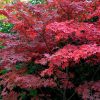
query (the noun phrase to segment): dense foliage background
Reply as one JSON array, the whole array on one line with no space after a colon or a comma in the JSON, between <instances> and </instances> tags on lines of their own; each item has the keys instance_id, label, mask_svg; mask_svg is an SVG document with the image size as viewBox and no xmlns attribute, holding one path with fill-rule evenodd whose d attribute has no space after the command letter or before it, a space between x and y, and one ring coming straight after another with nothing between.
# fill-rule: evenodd
<instances>
[{"instance_id":1,"label":"dense foliage background","mask_svg":"<svg viewBox=\"0 0 100 100\"><path fill-rule=\"evenodd\" d=\"M12 1L10 5L8 4L5 7L5 3L10 3L10 0L3 2L0 12L0 71L0 99L3 100L99 100L100 98L100 1L98 0L91 1L81 0L39 0L30 0L29 3L20 2L20 1L16 2Z\"/></svg>"}]
</instances>

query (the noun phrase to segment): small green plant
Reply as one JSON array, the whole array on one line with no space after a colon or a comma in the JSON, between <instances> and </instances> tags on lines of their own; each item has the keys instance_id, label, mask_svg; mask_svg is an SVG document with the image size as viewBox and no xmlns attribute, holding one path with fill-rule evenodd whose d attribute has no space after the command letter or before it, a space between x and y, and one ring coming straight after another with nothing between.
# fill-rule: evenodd
<instances>
[{"instance_id":1,"label":"small green plant","mask_svg":"<svg viewBox=\"0 0 100 100\"><path fill-rule=\"evenodd\" d=\"M35 4L41 4L45 2L45 0L30 0L30 3Z\"/></svg>"},{"instance_id":2,"label":"small green plant","mask_svg":"<svg viewBox=\"0 0 100 100\"><path fill-rule=\"evenodd\" d=\"M7 23L0 21L0 32L7 33L11 33L11 30L13 26L13 24Z\"/></svg>"}]
</instances>

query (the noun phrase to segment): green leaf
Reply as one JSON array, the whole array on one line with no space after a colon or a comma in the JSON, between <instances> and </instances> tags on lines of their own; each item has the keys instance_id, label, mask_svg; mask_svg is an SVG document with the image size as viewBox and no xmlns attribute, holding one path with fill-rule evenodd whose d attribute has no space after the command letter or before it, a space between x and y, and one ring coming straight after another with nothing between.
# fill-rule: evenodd
<instances>
[{"instance_id":1,"label":"green leaf","mask_svg":"<svg viewBox=\"0 0 100 100\"><path fill-rule=\"evenodd\" d=\"M4 45L3 47L3 42L0 42L0 49L6 48L5 47Z\"/></svg>"},{"instance_id":2,"label":"green leaf","mask_svg":"<svg viewBox=\"0 0 100 100\"><path fill-rule=\"evenodd\" d=\"M21 100L26 100L26 94L23 94L22 92L21 96Z\"/></svg>"},{"instance_id":3,"label":"green leaf","mask_svg":"<svg viewBox=\"0 0 100 100\"><path fill-rule=\"evenodd\" d=\"M30 0L30 3L35 4L40 4L45 3L45 0Z\"/></svg>"},{"instance_id":4,"label":"green leaf","mask_svg":"<svg viewBox=\"0 0 100 100\"><path fill-rule=\"evenodd\" d=\"M7 73L9 71L5 69L3 70L2 71L1 69L0 74L2 74L2 75Z\"/></svg>"},{"instance_id":5,"label":"green leaf","mask_svg":"<svg viewBox=\"0 0 100 100\"><path fill-rule=\"evenodd\" d=\"M13 34L11 31L12 27L13 29L13 24L9 23L7 23L0 21L0 32L6 33L10 33Z\"/></svg>"},{"instance_id":6,"label":"green leaf","mask_svg":"<svg viewBox=\"0 0 100 100\"><path fill-rule=\"evenodd\" d=\"M0 49L6 48L5 47L5 46L0 45Z\"/></svg>"},{"instance_id":7,"label":"green leaf","mask_svg":"<svg viewBox=\"0 0 100 100\"><path fill-rule=\"evenodd\" d=\"M30 90L30 91L29 95L32 96L37 96L37 90Z\"/></svg>"},{"instance_id":8,"label":"green leaf","mask_svg":"<svg viewBox=\"0 0 100 100\"><path fill-rule=\"evenodd\" d=\"M15 65L16 69L18 70L22 68L22 63L19 63Z\"/></svg>"}]
</instances>

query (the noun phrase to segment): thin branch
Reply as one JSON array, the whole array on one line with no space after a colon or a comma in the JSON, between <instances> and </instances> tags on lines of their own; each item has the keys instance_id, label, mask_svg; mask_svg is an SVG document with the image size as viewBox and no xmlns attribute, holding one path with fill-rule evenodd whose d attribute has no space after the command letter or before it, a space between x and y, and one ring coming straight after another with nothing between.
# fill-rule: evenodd
<instances>
[{"instance_id":1,"label":"thin branch","mask_svg":"<svg viewBox=\"0 0 100 100\"><path fill-rule=\"evenodd\" d=\"M71 98L75 95L75 91L74 93L66 100L71 100Z\"/></svg>"}]
</instances>

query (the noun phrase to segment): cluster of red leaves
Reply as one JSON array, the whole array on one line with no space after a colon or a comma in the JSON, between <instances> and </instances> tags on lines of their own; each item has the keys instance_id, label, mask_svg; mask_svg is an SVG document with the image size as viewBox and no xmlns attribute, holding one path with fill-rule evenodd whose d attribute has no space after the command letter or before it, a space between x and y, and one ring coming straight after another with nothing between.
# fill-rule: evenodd
<instances>
[{"instance_id":1,"label":"cluster of red leaves","mask_svg":"<svg viewBox=\"0 0 100 100\"><path fill-rule=\"evenodd\" d=\"M92 82L84 83L84 84L79 86L76 90L78 93L79 94L83 96L81 97L85 100L89 100L87 99L92 100L99 100L100 96L100 80L96 82Z\"/></svg>"},{"instance_id":2,"label":"cluster of red leaves","mask_svg":"<svg viewBox=\"0 0 100 100\"><path fill-rule=\"evenodd\" d=\"M90 99L91 100L99 100L100 92L100 81L92 82L88 82L82 85L80 83L77 87L73 81L75 74L65 70L76 65L77 64L81 64L81 60L85 60L85 63L90 63L94 65L100 64L100 8L100 1L96 0L92 1L93 0L86 1L88 0L47 0L47 4L39 4L35 5L27 4L20 2L11 5L7 5L4 10L0 10L0 14L4 14L7 18L4 22L11 22L14 26L12 31L17 33L12 35L4 33L0 33L0 41L6 47L0 50L0 71L7 69L7 73L3 75L1 74L0 78L1 78L0 84L3 88L2 95L5 100L11 95L15 95L16 99L19 94L12 89L16 86L23 88L27 90L31 88L34 89L39 89L43 87L49 87L54 88L54 87L65 90L69 88L74 88L79 95L81 95L84 100ZM39 64L44 68L40 69L37 73L33 73L32 75L27 74L28 68L28 64L33 62ZM23 63L21 68L18 71L15 67L17 63ZM91 90L94 90L95 93L90 94ZM45 76L49 76L46 79ZM59 80L59 85L58 83Z\"/></svg>"}]
</instances>

